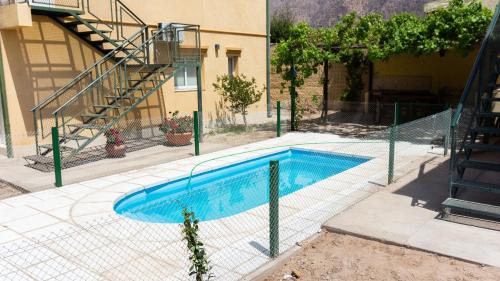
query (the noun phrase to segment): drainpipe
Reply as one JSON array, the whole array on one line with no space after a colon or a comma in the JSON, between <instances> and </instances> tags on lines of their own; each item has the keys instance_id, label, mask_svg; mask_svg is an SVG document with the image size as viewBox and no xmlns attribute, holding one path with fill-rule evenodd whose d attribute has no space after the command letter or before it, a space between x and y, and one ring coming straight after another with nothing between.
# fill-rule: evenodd
<instances>
[{"instance_id":1,"label":"drainpipe","mask_svg":"<svg viewBox=\"0 0 500 281\"><path fill-rule=\"evenodd\" d=\"M267 111L267 115L268 117L272 117L271 99L270 88L271 87L270 74L271 69L270 68L270 1L266 0L266 85Z\"/></svg>"},{"instance_id":2,"label":"drainpipe","mask_svg":"<svg viewBox=\"0 0 500 281\"><path fill-rule=\"evenodd\" d=\"M4 73L2 47L0 43L0 103L2 107L2 111L4 124L5 140L7 152L7 156L10 158L14 157L13 153L12 144L10 124L8 109L7 101L6 88Z\"/></svg>"}]
</instances>

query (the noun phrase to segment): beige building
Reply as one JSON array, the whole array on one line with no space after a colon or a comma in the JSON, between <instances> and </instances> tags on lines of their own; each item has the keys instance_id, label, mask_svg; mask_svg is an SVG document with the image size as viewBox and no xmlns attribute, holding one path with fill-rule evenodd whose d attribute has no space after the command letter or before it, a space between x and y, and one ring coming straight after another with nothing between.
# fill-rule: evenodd
<instances>
[{"instance_id":1,"label":"beige building","mask_svg":"<svg viewBox=\"0 0 500 281\"><path fill-rule=\"evenodd\" d=\"M11 145L16 155L25 154L26 147L33 147L35 130L39 136L38 142L49 144L50 139L47 127L54 126L55 120L51 114L90 84L90 92L94 91L92 83L96 77L90 70L86 79L81 78L55 100L50 101L48 105L42 104L59 90L98 62L101 69L97 74L107 73L102 69L113 69L113 65L155 36L154 41L165 40L167 35L155 35L159 23L180 23L193 25L189 30L179 31L183 28L174 25L179 42L178 51L179 58L173 75L167 70L155 70L166 82L154 90L155 80L148 86L141 86L154 91L121 118L145 120L155 125L170 112L178 110L183 114L190 115L199 108L198 94L202 99L204 127L214 126L221 114L219 106L220 96L215 93L212 85L219 74L238 73L255 78L259 85L265 85L265 44L266 40L265 1L229 0L145 0L113 0L111 9L108 1L58 0L32 0L26 1L0 0L0 47L1 55L0 88L2 95L0 99L4 104L0 120L0 153L6 153L6 147ZM178 64L186 50L194 54L201 53L201 94L197 91L196 64ZM78 112L75 108L89 106L89 101L85 98L78 97L82 101L73 101L71 106L61 112L59 123L69 121L68 115ZM137 58L144 57L153 58L157 64L161 59L161 48L152 45L133 54ZM266 96L259 102L251 107L250 112L264 112L266 108ZM113 49L122 44L128 44L122 50L112 53ZM83 127L90 117L72 125ZM38 105L42 108L33 116L31 109ZM113 58L102 62L104 56L111 53ZM138 36L141 27L150 28ZM103 87L113 79L108 75ZM140 76L142 72L138 71L133 75ZM10 130L10 140L6 135ZM82 133L79 137L87 137Z\"/></svg>"}]
</instances>

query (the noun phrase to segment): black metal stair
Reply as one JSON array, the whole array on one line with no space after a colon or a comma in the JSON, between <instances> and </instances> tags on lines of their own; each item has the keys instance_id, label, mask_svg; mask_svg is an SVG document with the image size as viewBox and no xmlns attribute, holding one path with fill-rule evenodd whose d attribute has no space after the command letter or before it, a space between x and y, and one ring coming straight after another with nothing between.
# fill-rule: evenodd
<instances>
[{"instance_id":1,"label":"black metal stair","mask_svg":"<svg viewBox=\"0 0 500 281\"><path fill-rule=\"evenodd\" d=\"M478 134L491 134L500 135L500 128L490 127L477 127L479 128L474 128L470 129L470 132Z\"/></svg>"},{"instance_id":2,"label":"black metal stair","mask_svg":"<svg viewBox=\"0 0 500 281\"><path fill-rule=\"evenodd\" d=\"M492 163L488 162L484 162L468 160L464 160L459 164L460 168L465 169L472 169L490 171L500 172L500 164Z\"/></svg>"},{"instance_id":3,"label":"black metal stair","mask_svg":"<svg viewBox=\"0 0 500 281\"><path fill-rule=\"evenodd\" d=\"M119 0L110 0L109 11L97 11L92 9L102 9L103 6L92 7L90 1L77 1L78 5L69 9L56 7L57 3L35 7L32 6L32 11L47 16L103 54L94 64L33 108L37 155L25 157L30 165L52 165L51 153L54 147L45 143L50 141L51 131L43 122L42 116L50 116L54 119L49 121L59 129L59 147L64 158L63 163L77 154L115 125L127 114L173 77L175 70L184 67L188 63L198 65L200 60L199 56L183 58L179 51L180 35L187 31L194 32L195 47L199 49L199 27L195 25L172 24L156 29L147 25ZM111 21L104 21L94 16L97 12L109 12ZM157 46L165 48L165 54L159 54L156 50Z\"/></svg>"},{"instance_id":4,"label":"black metal stair","mask_svg":"<svg viewBox=\"0 0 500 281\"><path fill-rule=\"evenodd\" d=\"M496 102L500 102L498 95L500 88L498 81L500 77L500 37L498 33L500 29L500 6L497 6L495 14L483 41L462 96L452 119L451 132L453 136L451 150L450 180L449 185L450 190L449 197L442 203L443 211L443 218L453 221L458 221L451 217L455 212L467 215L500 219L500 197L496 199L500 191L500 112L495 108ZM462 194L459 190L471 190ZM466 173L469 169L474 171Z\"/></svg>"},{"instance_id":5,"label":"black metal stair","mask_svg":"<svg viewBox=\"0 0 500 281\"><path fill-rule=\"evenodd\" d=\"M486 118L499 118L500 116L500 112L482 112L478 114L479 117Z\"/></svg>"},{"instance_id":6,"label":"black metal stair","mask_svg":"<svg viewBox=\"0 0 500 281\"><path fill-rule=\"evenodd\" d=\"M455 210L460 212L464 212L468 214L472 214L494 218L500 218L500 206L496 206L463 200L452 198L447 198L442 204L444 211L444 217L450 214L451 210Z\"/></svg>"},{"instance_id":7,"label":"black metal stair","mask_svg":"<svg viewBox=\"0 0 500 281\"><path fill-rule=\"evenodd\" d=\"M496 152L500 152L500 145L493 144L489 144L473 143L475 144L470 143L465 145L465 149L468 150L485 151Z\"/></svg>"},{"instance_id":8,"label":"black metal stair","mask_svg":"<svg viewBox=\"0 0 500 281\"><path fill-rule=\"evenodd\" d=\"M85 19L80 18L78 15L72 14L68 14L63 16L52 16L51 18L56 22L69 31L98 50L100 53L105 54L109 53L113 49L108 48L104 48L106 43L110 43L112 46L117 47L122 43L122 41L118 41L111 38L111 33L114 31L110 29L103 29L101 25L99 20Z\"/></svg>"},{"instance_id":9,"label":"black metal stair","mask_svg":"<svg viewBox=\"0 0 500 281\"><path fill-rule=\"evenodd\" d=\"M454 182L452 182L452 186L457 188L474 189L490 192L500 193L500 184L486 183L481 182L477 181L467 180L458 180Z\"/></svg>"}]
</instances>

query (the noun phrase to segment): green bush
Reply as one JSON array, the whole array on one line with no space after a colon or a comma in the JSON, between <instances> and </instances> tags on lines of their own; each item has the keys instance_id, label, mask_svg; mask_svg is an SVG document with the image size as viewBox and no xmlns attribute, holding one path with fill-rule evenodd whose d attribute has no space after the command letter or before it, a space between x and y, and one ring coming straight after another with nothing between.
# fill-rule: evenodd
<instances>
[{"instance_id":1,"label":"green bush","mask_svg":"<svg viewBox=\"0 0 500 281\"><path fill-rule=\"evenodd\" d=\"M242 75L232 76L227 75L217 76L217 82L213 84L216 92L220 94L226 104L228 104L228 109L234 114L240 113L242 115L244 122L246 128L247 122L246 116L248 115L248 107L260 100L265 90L264 86L262 90L258 90L255 78L253 78L248 80L245 75L241 74Z\"/></svg>"}]
</instances>

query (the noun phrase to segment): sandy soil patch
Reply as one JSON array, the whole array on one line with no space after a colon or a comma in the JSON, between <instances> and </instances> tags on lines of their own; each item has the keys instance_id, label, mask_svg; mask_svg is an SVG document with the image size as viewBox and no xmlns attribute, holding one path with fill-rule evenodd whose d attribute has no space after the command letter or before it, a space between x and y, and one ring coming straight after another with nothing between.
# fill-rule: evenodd
<instances>
[{"instance_id":1,"label":"sandy soil patch","mask_svg":"<svg viewBox=\"0 0 500 281\"><path fill-rule=\"evenodd\" d=\"M324 232L318 238L303 246L301 250L290 258L286 263L265 280L269 281L284 280L424 280L465 280L500 280L500 268L477 265L433 254L358 238L346 235ZM445 237L436 237L436 239L445 239Z\"/></svg>"},{"instance_id":2,"label":"sandy soil patch","mask_svg":"<svg viewBox=\"0 0 500 281\"><path fill-rule=\"evenodd\" d=\"M12 197L23 194L23 192L10 184L4 181L0 180L0 200Z\"/></svg>"}]
</instances>

